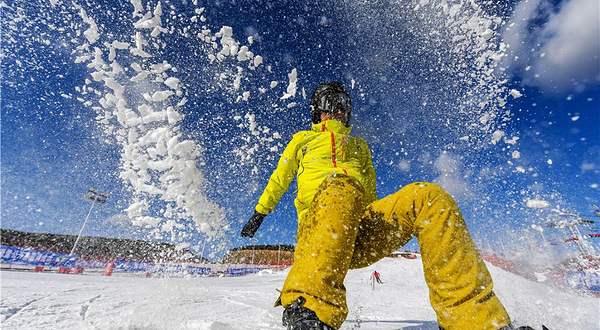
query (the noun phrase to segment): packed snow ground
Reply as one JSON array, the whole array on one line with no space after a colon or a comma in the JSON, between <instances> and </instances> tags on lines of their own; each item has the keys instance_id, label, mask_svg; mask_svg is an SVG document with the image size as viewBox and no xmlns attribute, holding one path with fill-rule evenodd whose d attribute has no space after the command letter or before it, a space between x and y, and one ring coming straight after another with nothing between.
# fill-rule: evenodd
<instances>
[{"instance_id":1,"label":"packed snow ground","mask_svg":"<svg viewBox=\"0 0 600 330\"><path fill-rule=\"evenodd\" d=\"M1 276L1 300L0 313L2 329L143 329L147 330L172 329L240 330L249 329L283 329L280 323L282 307L272 307L287 272L258 274L243 277L179 278L105 277L89 274L79 275L2 271ZM420 260L385 259L370 267L350 272L346 281L350 313L342 329L382 330L403 329L437 330L436 317L430 305ZM489 265L496 287L496 291L517 325L529 324L540 330L543 323L552 330L571 329L600 329L600 299L576 296L520 277ZM371 287L370 276L376 268L385 284Z\"/></svg>"}]
</instances>

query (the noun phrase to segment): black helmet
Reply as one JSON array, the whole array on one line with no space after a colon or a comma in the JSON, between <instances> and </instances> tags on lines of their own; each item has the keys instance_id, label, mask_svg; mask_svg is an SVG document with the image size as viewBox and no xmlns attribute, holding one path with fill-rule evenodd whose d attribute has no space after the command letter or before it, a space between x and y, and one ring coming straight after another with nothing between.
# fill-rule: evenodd
<instances>
[{"instance_id":1,"label":"black helmet","mask_svg":"<svg viewBox=\"0 0 600 330\"><path fill-rule=\"evenodd\" d=\"M321 113L330 113L332 114L341 110L346 115L347 119L346 125L348 125L350 118L352 109L350 96L342 83L334 81L330 81L322 83L316 88L312 94L310 102L310 112L313 124L318 124L321 120Z\"/></svg>"}]
</instances>

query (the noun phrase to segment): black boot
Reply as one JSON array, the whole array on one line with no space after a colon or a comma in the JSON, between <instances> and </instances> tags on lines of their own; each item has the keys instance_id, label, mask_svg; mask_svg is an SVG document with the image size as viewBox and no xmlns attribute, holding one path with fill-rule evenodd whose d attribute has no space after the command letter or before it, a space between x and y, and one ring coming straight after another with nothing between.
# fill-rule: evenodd
<instances>
[{"instance_id":1,"label":"black boot","mask_svg":"<svg viewBox=\"0 0 600 330\"><path fill-rule=\"evenodd\" d=\"M299 297L293 304L285 308L282 319L283 325L287 327L287 330L336 330L319 320L315 312L303 306L306 300L302 297Z\"/></svg>"},{"instance_id":2,"label":"black boot","mask_svg":"<svg viewBox=\"0 0 600 330\"><path fill-rule=\"evenodd\" d=\"M535 330L535 329L529 326L521 326L517 328L513 327L512 325L508 325L498 330ZM542 330L550 330L544 326L542 326Z\"/></svg>"}]
</instances>

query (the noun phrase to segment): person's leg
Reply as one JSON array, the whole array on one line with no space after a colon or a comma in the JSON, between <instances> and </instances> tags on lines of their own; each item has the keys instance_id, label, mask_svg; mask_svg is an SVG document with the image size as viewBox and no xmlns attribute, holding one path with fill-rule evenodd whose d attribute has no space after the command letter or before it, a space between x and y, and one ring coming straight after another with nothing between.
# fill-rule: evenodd
<instances>
[{"instance_id":1,"label":"person's leg","mask_svg":"<svg viewBox=\"0 0 600 330\"><path fill-rule=\"evenodd\" d=\"M439 326L448 330L471 329L475 330L498 329L509 324L510 319L504 308L494 293L492 279L471 238L461 214L454 200L439 186L429 183L414 183L389 196L370 204L367 208L361 220L351 265L351 268L361 268L376 262L407 243L413 235L418 239L425 275L425 279L430 291L430 301L437 315Z\"/></svg>"},{"instance_id":2,"label":"person's leg","mask_svg":"<svg viewBox=\"0 0 600 330\"><path fill-rule=\"evenodd\" d=\"M347 317L346 292L343 284L353 253L360 218L364 210L364 191L358 182L353 178L343 175L328 178L323 182L313 200L306 215L299 223L297 238L297 244L294 256L294 263L285 281L280 298L281 304L286 307L291 305L300 297L305 298L304 307L314 311L321 321L334 328L339 328Z\"/></svg>"}]
</instances>

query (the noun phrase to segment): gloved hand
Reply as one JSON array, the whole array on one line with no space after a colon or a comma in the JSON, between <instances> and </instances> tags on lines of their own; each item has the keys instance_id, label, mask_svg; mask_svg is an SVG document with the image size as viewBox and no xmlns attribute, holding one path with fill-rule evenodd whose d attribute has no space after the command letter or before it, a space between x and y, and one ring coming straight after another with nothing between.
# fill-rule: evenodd
<instances>
[{"instance_id":1,"label":"gloved hand","mask_svg":"<svg viewBox=\"0 0 600 330\"><path fill-rule=\"evenodd\" d=\"M241 236L243 237L247 237L252 238L262 223L266 215L260 213L256 211L255 211L253 215L250 219L244 226L241 232Z\"/></svg>"}]
</instances>

